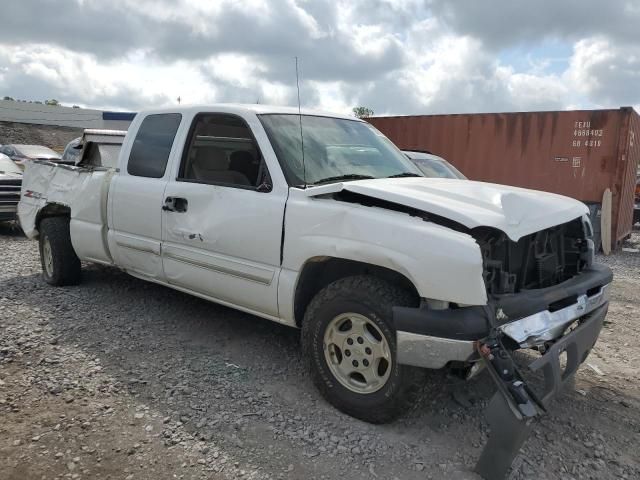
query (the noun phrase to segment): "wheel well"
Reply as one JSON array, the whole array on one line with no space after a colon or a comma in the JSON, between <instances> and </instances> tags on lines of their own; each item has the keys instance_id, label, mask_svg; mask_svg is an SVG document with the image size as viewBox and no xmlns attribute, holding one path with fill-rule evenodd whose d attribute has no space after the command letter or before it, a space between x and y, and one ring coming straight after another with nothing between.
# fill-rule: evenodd
<instances>
[{"instance_id":1,"label":"wheel well","mask_svg":"<svg viewBox=\"0 0 640 480\"><path fill-rule=\"evenodd\" d=\"M56 203L49 203L43 208L39 211L36 217L35 226L38 231L40 223L44 218L60 216L70 216L71 212L68 206Z\"/></svg>"},{"instance_id":2,"label":"wheel well","mask_svg":"<svg viewBox=\"0 0 640 480\"><path fill-rule=\"evenodd\" d=\"M329 284L341 278L358 275L371 275L403 288L415 299L416 307L419 303L420 297L413 283L404 275L388 268L357 261L331 257L316 257L307 261L301 271L296 288L294 302L294 313L296 324L300 326L309 303L320 290Z\"/></svg>"}]
</instances>

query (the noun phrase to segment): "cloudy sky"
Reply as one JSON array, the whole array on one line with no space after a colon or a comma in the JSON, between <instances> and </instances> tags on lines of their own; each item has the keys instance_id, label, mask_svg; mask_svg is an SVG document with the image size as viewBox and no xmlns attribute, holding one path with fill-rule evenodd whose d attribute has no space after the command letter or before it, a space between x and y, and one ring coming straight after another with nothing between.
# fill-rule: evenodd
<instances>
[{"instance_id":1,"label":"cloudy sky","mask_svg":"<svg viewBox=\"0 0 640 480\"><path fill-rule=\"evenodd\" d=\"M174 104L179 95L185 103L241 102L293 105L296 101L294 56L299 56L303 106L346 112L356 105L370 106L377 114L448 113L640 106L640 2L635 0L456 0L21 0L2 2L0 34L0 95L36 101L54 97L64 104L130 110Z\"/></svg>"}]
</instances>

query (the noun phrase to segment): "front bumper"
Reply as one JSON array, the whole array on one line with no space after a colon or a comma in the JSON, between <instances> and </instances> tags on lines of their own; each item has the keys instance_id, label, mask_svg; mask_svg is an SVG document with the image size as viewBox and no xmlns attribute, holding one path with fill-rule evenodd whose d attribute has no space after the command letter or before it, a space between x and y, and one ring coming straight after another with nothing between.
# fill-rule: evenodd
<instances>
[{"instance_id":1,"label":"front bumper","mask_svg":"<svg viewBox=\"0 0 640 480\"><path fill-rule=\"evenodd\" d=\"M602 328L608 307L605 303L583 317L577 327L551 345L544 354L528 365L528 371L542 373L544 380L541 392L535 391L525 380L508 353L498 342L494 342L491 348L484 344L479 347L484 362L497 389L490 401L486 411L491 433L474 470L484 479L501 479L506 477L513 462L530 433L532 426L532 419L546 411L551 401L571 383L577 370L595 344ZM562 354L566 354L566 361L564 365L561 361Z\"/></svg>"},{"instance_id":2,"label":"front bumper","mask_svg":"<svg viewBox=\"0 0 640 480\"><path fill-rule=\"evenodd\" d=\"M556 339L561 336L568 325L600 307L608 304L610 295L610 283L587 294L576 296L576 302L553 312L546 310L500 326L499 330L518 343L521 348L534 347Z\"/></svg>"},{"instance_id":3,"label":"front bumper","mask_svg":"<svg viewBox=\"0 0 640 480\"><path fill-rule=\"evenodd\" d=\"M0 221L6 221L15 220L17 217L17 205L2 206L0 203Z\"/></svg>"},{"instance_id":4,"label":"front bumper","mask_svg":"<svg viewBox=\"0 0 640 480\"><path fill-rule=\"evenodd\" d=\"M486 338L495 328L506 337L507 345L514 349L540 346L560 338L568 326L602 306L608 305L610 284L612 280L611 269L602 265L595 265L575 277L552 287L496 297L486 306L478 306L441 310L432 310L425 307L416 308L394 307L394 321L397 332L397 355L399 363L414 366L434 369L441 368L452 362L471 362L479 359L476 349L477 342Z\"/></svg>"},{"instance_id":5,"label":"front bumper","mask_svg":"<svg viewBox=\"0 0 640 480\"><path fill-rule=\"evenodd\" d=\"M486 413L492 433L474 470L485 479L505 479L514 458L531 432L533 418L545 412L552 399L571 383L578 368L586 359L598 339L607 313L612 275L609 268L602 266L594 266L574 278L550 288L492 299L488 306L441 310L394 308L394 318L397 330L397 353L399 363L429 368L440 368L452 361L468 362L475 361L486 367L497 389L490 401ZM529 372L541 374L543 381L536 392L529 384L510 355L510 350L537 346L543 354L531 362L526 368Z\"/></svg>"},{"instance_id":6,"label":"front bumper","mask_svg":"<svg viewBox=\"0 0 640 480\"><path fill-rule=\"evenodd\" d=\"M532 372L541 372L544 376L544 390L538 396L543 405L547 406L555 395L561 392L570 381L579 367L586 359L597 340L604 323L608 308L608 302L601 305L585 316L577 327L551 345L542 356L533 361L528 367ZM560 358L566 352L566 362L563 367Z\"/></svg>"}]
</instances>

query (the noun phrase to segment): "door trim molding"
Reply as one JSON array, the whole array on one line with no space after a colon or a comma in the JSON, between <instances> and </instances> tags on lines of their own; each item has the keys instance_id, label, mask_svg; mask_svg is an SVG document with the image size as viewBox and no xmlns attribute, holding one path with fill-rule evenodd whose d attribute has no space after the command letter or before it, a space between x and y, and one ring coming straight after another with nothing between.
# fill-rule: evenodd
<instances>
[{"instance_id":1,"label":"door trim molding","mask_svg":"<svg viewBox=\"0 0 640 480\"><path fill-rule=\"evenodd\" d=\"M116 244L120 247L126 248L137 251L145 253L150 253L154 255L158 256L158 254L153 248L129 244L128 243L124 243L118 240L116 240Z\"/></svg>"},{"instance_id":2,"label":"door trim molding","mask_svg":"<svg viewBox=\"0 0 640 480\"><path fill-rule=\"evenodd\" d=\"M182 263L201 268L213 271L217 273L228 275L262 284L267 286L271 284L273 279L273 272L268 272L270 275L268 279L266 275L261 276L225 267L208 262L200 261L171 252L164 251L163 256Z\"/></svg>"}]
</instances>

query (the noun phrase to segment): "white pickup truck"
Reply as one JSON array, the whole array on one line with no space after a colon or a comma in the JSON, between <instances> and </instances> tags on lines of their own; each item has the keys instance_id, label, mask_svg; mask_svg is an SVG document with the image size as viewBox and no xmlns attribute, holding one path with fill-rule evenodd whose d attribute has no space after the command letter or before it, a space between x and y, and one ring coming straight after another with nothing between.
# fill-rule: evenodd
<instances>
[{"instance_id":1,"label":"white pickup truck","mask_svg":"<svg viewBox=\"0 0 640 480\"><path fill-rule=\"evenodd\" d=\"M578 201L553 194L471 181L425 177L393 144L371 125L355 118L319 112L264 106L221 105L202 107L185 107L139 113L126 134L116 163L82 160L75 167L34 161L25 172L19 209L20 222L28 238L39 238L44 279L53 286L79 283L82 261L117 266L132 275L300 329L303 346L316 385L329 402L349 414L371 422L386 422L402 412L414 384L416 367L436 369L452 365L473 374L483 365L489 366L505 398L524 417L545 406L582 363L598 337L607 309L611 270L595 263L587 208ZM535 396L510 359L509 351L527 347L543 354L530 367L546 374L545 390ZM564 351L567 365L559 363Z\"/></svg>"}]
</instances>

